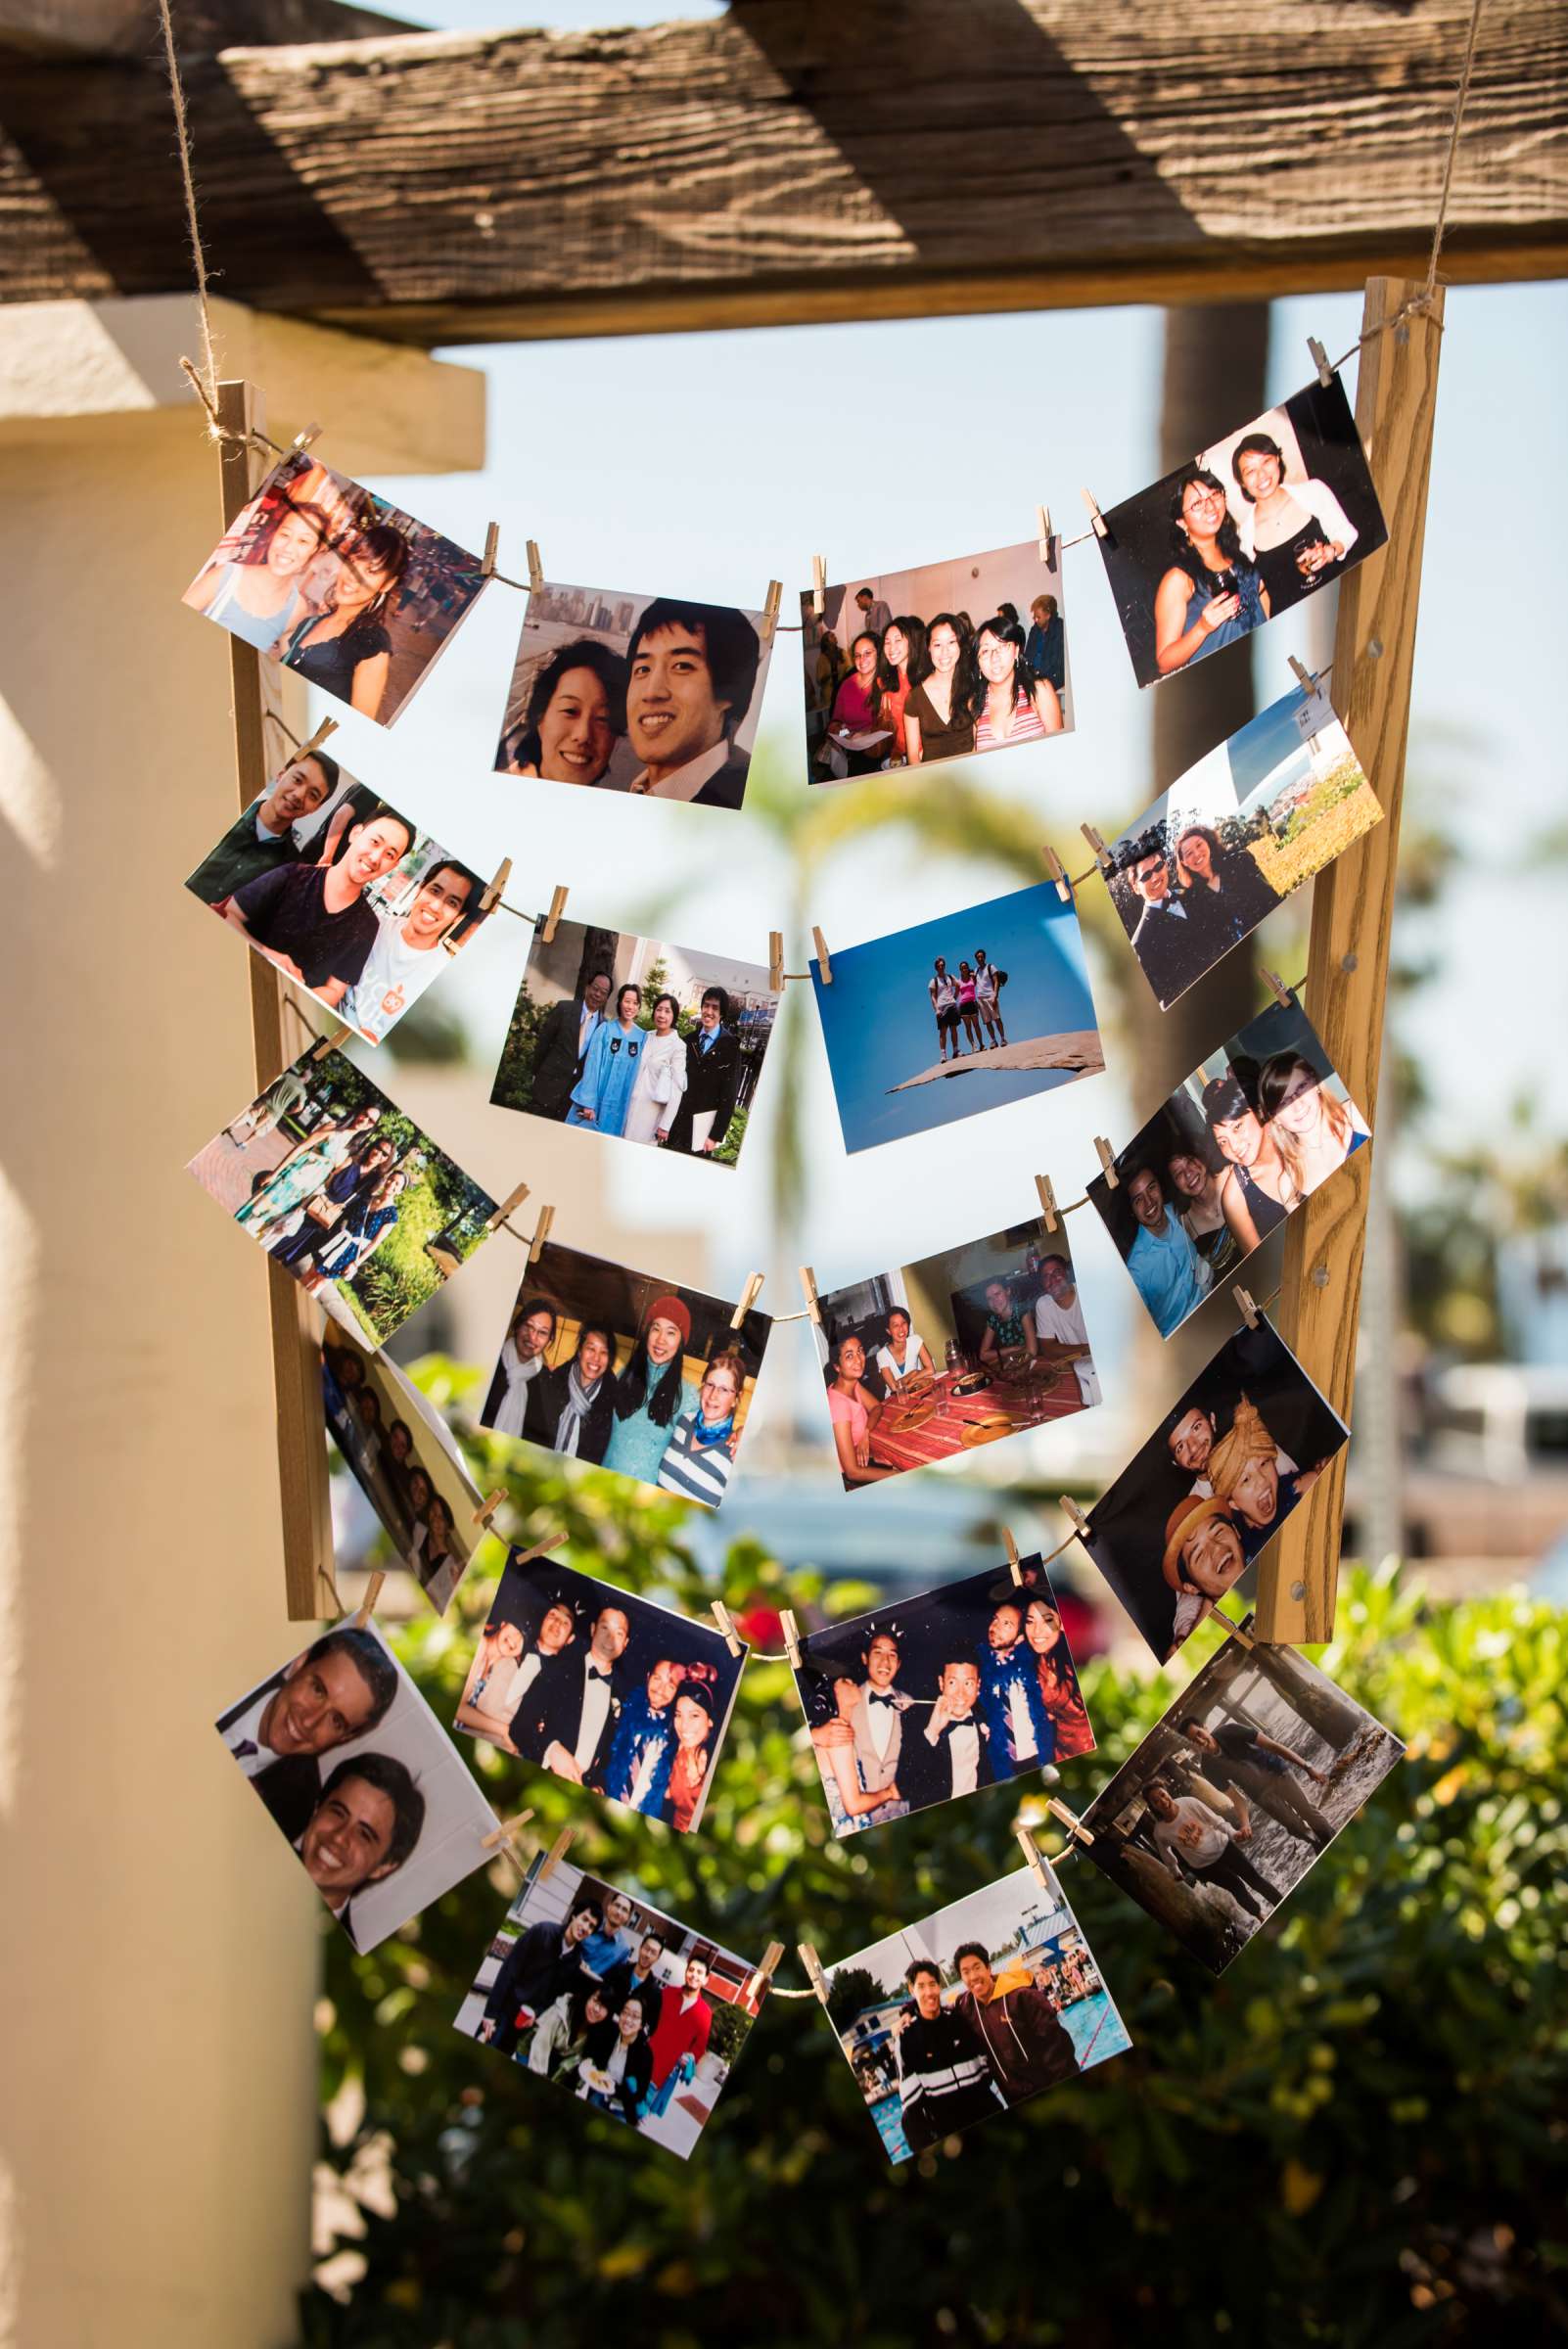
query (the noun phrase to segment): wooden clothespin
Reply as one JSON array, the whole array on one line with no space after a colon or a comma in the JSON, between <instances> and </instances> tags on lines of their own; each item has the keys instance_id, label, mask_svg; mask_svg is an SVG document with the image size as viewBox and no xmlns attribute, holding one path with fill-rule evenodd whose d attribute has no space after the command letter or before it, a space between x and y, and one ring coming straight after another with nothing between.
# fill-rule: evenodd
<instances>
[{"instance_id":1,"label":"wooden clothespin","mask_svg":"<svg viewBox=\"0 0 1568 2349\"><path fill-rule=\"evenodd\" d=\"M1102 1169L1107 1188L1113 1190L1120 1187L1120 1179L1116 1173L1114 1154L1108 1141L1103 1136L1095 1136L1095 1147Z\"/></svg>"},{"instance_id":2,"label":"wooden clothespin","mask_svg":"<svg viewBox=\"0 0 1568 2349\"><path fill-rule=\"evenodd\" d=\"M1048 1175L1036 1175L1036 1184L1041 1207L1043 1220L1048 1232L1054 1233L1058 1227L1058 1211L1053 1185Z\"/></svg>"},{"instance_id":3,"label":"wooden clothespin","mask_svg":"<svg viewBox=\"0 0 1568 2349\"><path fill-rule=\"evenodd\" d=\"M1070 879L1057 852L1047 844L1042 851L1042 856L1048 873L1055 885L1059 898L1065 903L1072 901L1074 895Z\"/></svg>"},{"instance_id":4,"label":"wooden clothespin","mask_svg":"<svg viewBox=\"0 0 1568 2349\"><path fill-rule=\"evenodd\" d=\"M783 933L773 930L769 935L769 990L776 994L783 992L785 984Z\"/></svg>"},{"instance_id":5,"label":"wooden clothespin","mask_svg":"<svg viewBox=\"0 0 1568 2349\"><path fill-rule=\"evenodd\" d=\"M512 1562L521 1568L565 1545L570 1538L565 1530L558 1529L527 1550L518 1554Z\"/></svg>"},{"instance_id":6,"label":"wooden clothespin","mask_svg":"<svg viewBox=\"0 0 1568 2349\"><path fill-rule=\"evenodd\" d=\"M1053 1890L1044 1860L1031 1831L1020 1821L1015 1821L1014 1832L1027 1864L1044 1890Z\"/></svg>"},{"instance_id":7,"label":"wooden clothespin","mask_svg":"<svg viewBox=\"0 0 1568 2349\"><path fill-rule=\"evenodd\" d=\"M782 581L769 580L760 632L761 638L764 644L770 642L778 622L782 593Z\"/></svg>"},{"instance_id":8,"label":"wooden clothespin","mask_svg":"<svg viewBox=\"0 0 1568 2349\"><path fill-rule=\"evenodd\" d=\"M543 943L548 944L553 942L569 897L568 887L558 886L553 889L550 907L544 918L541 934Z\"/></svg>"},{"instance_id":9,"label":"wooden clothespin","mask_svg":"<svg viewBox=\"0 0 1568 2349\"><path fill-rule=\"evenodd\" d=\"M1217 1606L1213 1610L1214 1619L1222 1626L1224 1632L1246 1650L1252 1650L1256 1644L1252 1628L1255 1618L1250 1612L1240 1623L1235 1622L1221 1608Z\"/></svg>"},{"instance_id":10,"label":"wooden clothespin","mask_svg":"<svg viewBox=\"0 0 1568 2349\"><path fill-rule=\"evenodd\" d=\"M346 1026L339 1024L318 1038L308 1055L310 1061L318 1063L345 1040L350 1032Z\"/></svg>"},{"instance_id":11,"label":"wooden clothespin","mask_svg":"<svg viewBox=\"0 0 1568 2349\"><path fill-rule=\"evenodd\" d=\"M1105 842L1096 828L1084 822L1081 829L1094 855L1103 876L1109 877L1115 872L1115 864Z\"/></svg>"},{"instance_id":12,"label":"wooden clothespin","mask_svg":"<svg viewBox=\"0 0 1568 2349\"><path fill-rule=\"evenodd\" d=\"M761 1962L748 1979L742 1997L747 2004L756 2004L765 1990L771 1986L772 1977L784 1953L784 1944L775 1941L768 1944Z\"/></svg>"},{"instance_id":13,"label":"wooden clothespin","mask_svg":"<svg viewBox=\"0 0 1568 2349\"><path fill-rule=\"evenodd\" d=\"M546 1205L540 1209L532 1237L529 1247L529 1262L530 1267L537 1261L553 1221L554 1210L552 1206Z\"/></svg>"},{"instance_id":14,"label":"wooden clothespin","mask_svg":"<svg viewBox=\"0 0 1568 2349\"><path fill-rule=\"evenodd\" d=\"M511 871L511 859L504 857L491 882L484 891L480 901L480 912L487 915L501 896Z\"/></svg>"},{"instance_id":15,"label":"wooden clothespin","mask_svg":"<svg viewBox=\"0 0 1568 2349\"><path fill-rule=\"evenodd\" d=\"M1045 1806L1048 1812L1066 1830L1074 1842L1087 1847L1092 1845L1094 1838L1093 1833L1083 1825L1077 1815L1063 1802L1055 1796L1047 1796Z\"/></svg>"},{"instance_id":16,"label":"wooden clothespin","mask_svg":"<svg viewBox=\"0 0 1568 2349\"><path fill-rule=\"evenodd\" d=\"M792 1669L797 1670L801 1669L802 1658L797 1618L793 1610L785 1609L780 1611L780 1623L785 1642L787 1656Z\"/></svg>"},{"instance_id":17,"label":"wooden clothespin","mask_svg":"<svg viewBox=\"0 0 1568 2349\"><path fill-rule=\"evenodd\" d=\"M764 1274L755 1271L749 1277L741 1297L731 1316L730 1326L733 1331L741 1331L746 1319L755 1305L764 1281Z\"/></svg>"},{"instance_id":18,"label":"wooden clothespin","mask_svg":"<svg viewBox=\"0 0 1568 2349\"><path fill-rule=\"evenodd\" d=\"M813 1322L821 1324L820 1303L812 1267L804 1265L800 1269L800 1277L807 1304L807 1309Z\"/></svg>"},{"instance_id":19,"label":"wooden clothespin","mask_svg":"<svg viewBox=\"0 0 1568 2349\"><path fill-rule=\"evenodd\" d=\"M494 576L497 569L499 530L498 522L487 523L482 562L482 576L486 579Z\"/></svg>"},{"instance_id":20,"label":"wooden clothespin","mask_svg":"<svg viewBox=\"0 0 1568 2349\"><path fill-rule=\"evenodd\" d=\"M711 1611L732 1656L741 1656L744 1652L743 1644L737 1633L726 1605L721 1600L714 1600L711 1606Z\"/></svg>"},{"instance_id":21,"label":"wooden clothespin","mask_svg":"<svg viewBox=\"0 0 1568 2349\"><path fill-rule=\"evenodd\" d=\"M535 594L541 592L545 584L538 543L529 538L526 545L530 591Z\"/></svg>"},{"instance_id":22,"label":"wooden clothespin","mask_svg":"<svg viewBox=\"0 0 1568 2349\"><path fill-rule=\"evenodd\" d=\"M819 927L812 925L812 937L817 954L822 985L829 986L833 983L831 963L823 933Z\"/></svg>"},{"instance_id":23,"label":"wooden clothespin","mask_svg":"<svg viewBox=\"0 0 1568 2349\"><path fill-rule=\"evenodd\" d=\"M310 422L295 438L291 444L293 451L302 452L308 449L321 435L324 428L319 422Z\"/></svg>"},{"instance_id":24,"label":"wooden clothespin","mask_svg":"<svg viewBox=\"0 0 1568 2349\"><path fill-rule=\"evenodd\" d=\"M494 1829L481 1840L481 1849L487 1851L502 1851L522 1875L526 1875L526 1868L512 1839L534 1817L530 1808L498 1823Z\"/></svg>"},{"instance_id":25,"label":"wooden clothespin","mask_svg":"<svg viewBox=\"0 0 1568 2349\"><path fill-rule=\"evenodd\" d=\"M1288 661L1289 667L1302 690L1309 694L1316 691L1317 679L1315 673L1308 669L1298 657L1291 655Z\"/></svg>"},{"instance_id":26,"label":"wooden clothespin","mask_svg":"<svg viewBox=\"0 0 1568 2349\"><path fill-rule=\"evenodd\" d=\"M1048 566L1052 560L1052 535L1050 514L1047 506L1041 504L1037 506L1037 519L1039 560Z\"/></svg>"},{"instance_id":27,"label":"wooden clothespin","mask_svg":"<svg viewBox=\"0 0 1568 2349\"><path fill-rule=\"evenodd\" d=\"M480 1507L473 1514L472 1522L477 1527L490 1528L496 1508L507 1497L505 1488L496 1488L488 1495Z\"/></svg>"},{"instance_id":28,"label":"wooden clothespin","mask_svg":"<svg viewBox=\"0 0 1568 2349\"><path fill-rule=\"evenodd\" d=\"M510 1215L529 1195L530 1186L525 1182L519 1184L494 1211L484 1226L486 1233L491 1233L507 1221Z\"/></svg>"},{"instance_id":29,"label":"wooden clothespin","mask_svg":"<svg viewBox=\"0 0 1568 2349\"><path fill-rule=\"evenodd\" d=\"M1015 1538L1009 1528L1003 1527L1003 1540L1008 1558L1010 1578L1013 1585L1018 1588L1024 1588L1020 1557Z\"/></svg>"},{"instance_id":30,"label":"wooden clothespin","mask_svg":"<svg viewBox=\"0 0 1568 2349\"><path fill-rule=\"evenodd\" d=\"M1082 490L1083 499L1089 515L1093 531L1097 537L1104 539L1109 536L1109 530L1102 514L1091 492L1086 487Z\"/></svg>"},{"instance_id":31,"label":"wooden clothespin","mask_svg":"<svg viewBox=\"0 0 1568 2349\"><path fill-rule=\"evenodd\" d=\"M1232 1299L1247 1328L1256 1330L1260 1325L1260 1318L1255 1302L1248 1289L1238 1284L1231 1291Z\"/></svg>"},{"instance_id":32,"label":"wooden clothespin","mask_svg":"<svg viewBox=\"0 0 1568 2349\"><path fill-rule=\"evenodd\" d=\"M323 746L338 729L338 720L327 716L318 725L309 737L300 745L295 755L297 760L311 756Z\"/></svg>"},{"instance_id":33,"label":"wooden clothespin","mask_svg":"<svg viewBox=\"0 0 1568 2349\"><path fill-rule=\"evenodd\" d=\"M570 1825L562 1829L551 1846L538 1871L537 1881L541 1882L549 1876L564 1858L574 1842L576 1830Z\"/></svg>"},{"instance_id":34,"label":"wooden clothespin","mask_svg":"<svg viewBox=\"0 0 1568 2349\"><path fill-rule=\"evenodd\" d=\"M380 1571L371 1575L363 1596L354 1617L354 1628L362 1630L369 1626L379 1597L386 1581L386 1575Z\"/></svg>"},{"instance_id":35,"label":"wooden clothespin","mask_svg":"<svg viewBox=\"0 0 1568 2349\"><path fill-rule=\"evenodd\" d=\"M799 1957L812 1988L819 2001L826 2006L829 1995L827 1985L817 1954L813 1946L802 1943L797 1945Z\"/></svg>"},{"instance_id":36,"label":"wooden clothespin","mask_svg":"<svg viewBox=\"0 0 1568 2349\"><path fill-rule=\"evenodd\" d=\"M1308 337L1308 347L1314 364L1319 385L1325 389L1332 388L1335 378L1329 363L1324 345L1316 337Z\"/></svg>"},{"instance_id":37,"label":"wooden clothespin","mask_svg":"<svg viewBox=\"0 0 1568 2349\"><path fill-rule=\"evenodd\" d=\"M1089 1533L1089 1521L1071 1496L1061 1495L1058 1504L1073 1526L1075 1534L1082 1540Z\"/></svg>"},{"instance_id":38,"label":"wooden clothespin","mask_svg":"<svg viewBox=\"0 0 1568 2349\"><path fill-rule=\"evenodd\" d=\"M821 617L825 610L826 580L825 561L819 554L811 557L813 581L812 592L812 605L815 615Z\"/></svg>"},{"instance_id":39,"label":"wooden clothespin","mask_svg":"<svg viewBox=\"0 0 1568 2349\"><path fill-rule=\"evenodd\" d=\"M1293 997L1284 983L1276 973L1266 965L1260 968L1260 975L1269 989L1277 1003L1286 1008L1293 1008Z\"/></svg>"}]
</instances>

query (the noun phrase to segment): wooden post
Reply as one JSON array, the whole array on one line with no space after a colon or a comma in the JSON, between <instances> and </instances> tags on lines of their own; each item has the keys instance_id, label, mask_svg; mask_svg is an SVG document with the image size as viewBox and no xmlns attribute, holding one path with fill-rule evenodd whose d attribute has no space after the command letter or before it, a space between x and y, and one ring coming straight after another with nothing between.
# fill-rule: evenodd
<instances>
[{"instance_id":1,"label":"wooden post","mask_svg":"<svg viewBox=\"0 0 1568 2349\"><path fill-rule=\"evenodd\" d=\"M320 1378L320 1340L313 1310L302 1288L282 1267L267 1261L287 1611L291 1621L315 1620L319 1614L317 1568L333 1564L325 1427ZM236 767L241 810L262 793L272 768L265 720L279 717L280 669L232 634L229 638ZM250 962L256 1092L272 1082L303 1047L303 1036L291 1040L284 1025L288 983L271 965L253 952ZM249 445L219 442L224 530L228 530L255 490L262 470ZM228 381L219 387L219 421L235 433L265 430L261 398L253 385Z\"/></svg>"},{"instance_id":2,"label":"wooden post","mask_svg":"<svg viewBox=\"0 0 1568 2349\"><path fill-rule=\"evenodd\" d=\"M1361 345L1356 417L1390 531L1388 545L1347 576L1340 588L1331 696L1384 810L1384 820L1317 876L1314 889L1306 1007L1353 1099L1375 1128L1411 683L1443 313L1441 291L1430 308ZM1280 1318L1283 1334L1335 1409L1352 1418L1365 1218L1375 1139L1290 1220L1285 1235ZM1347 1456L1343 1450L1260 1564L1256 1630L1265 1640L1316 1643L1332 1637ZM1362 330L1379 329L1420 287L1405 280L1375 277L1367 284Z\"/></svg>"}]
</instances>

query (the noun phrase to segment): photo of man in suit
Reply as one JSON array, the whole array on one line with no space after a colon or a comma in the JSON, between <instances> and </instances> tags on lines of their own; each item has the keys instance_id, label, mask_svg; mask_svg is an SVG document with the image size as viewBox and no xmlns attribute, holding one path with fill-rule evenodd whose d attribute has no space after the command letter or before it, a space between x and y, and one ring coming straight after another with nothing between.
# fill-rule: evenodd
<instances>
[{"instance_id":1,"label":"photo of man in suit","mask_svg":"<svg viewBox=\"0 0 1568 2349\"><path fill-rule=\"evenodd\" d=\"M686 1085L666 1146L684 1153L710 1156L724 1143L736 1105L742 1078L742 1059L739 1036L730 1023L730 1002L725 990L715 985L706 990L701 998L698 1029L686 1041Z\"/></svg>"},{"instance_id":2,"label":"photo of man in suit","mask_svg":"<svg viewBox=\"0 0 1568 2349\"><path fill-rule=\"evenodd\" d=\"M612 984L611 974L600 970L589 978L579 998L558 1001L545 1015L534 1049L530 1105L536 1114L560 1122L566 1119L575 1087L581 1077L589 1041L603 1018Z\"/></svg>"},{"instance_id":3,"label":"photo of man in suit","mask_svg":"<svg viewBox=\"0 0 1568 2349\"><path fill-rule=\"evenodd\" d=\"M542 1920L517 1935L505 1957L488 1995L477 2034L480 2041L512 2053L522 2033L561 1996L584 1978L580 1958L580 1946L603 1922L603 1906L597 1895L582 1895L563 1922Z\"/></svg>"},{"instance_id":4,"label":"photo of man in suit","mask_svg":"<svg viewBox=\"0 0 1568 2349\"><path fill-rule=\"evenodd\" d=\"M402 1866L418 1844L425 1819L426 1801L405 1765L395 1758L371 1752L359 1754L339 1764L324 1785L296 1848L308 1876L356 1949L359 1945L351 1912L352 1898L369 1885L385 1880Z\"/></svg>"},{"instance_id":5,"label":"photo of man in suit","mask_svg":"<svg viewBox=\"0 0 1568 2349\"><path fill-rule=\"evenodd\" d=\"M1146 833L1125 853L1121 868L1143 906L1130 939L1132 948L1161 1004L1169 1003L1182 991L1195 959L1202 949L1194 944L1192 916L1173 890L1171 867L1163 836L1157 831Z\"/></svg>"},{"instance_id":6,"label":"photo of man in suit","mask_svg":"<svg viewBox=\"0 0 1568 2349\"><path fill-rule=\"evenodd\" d=\"M627 644L626 724L631 749L644 763L629 785L630 793L736 809L742 805L751 756L734 748L734 736L750 709L761 657L761 641L754 623L738 609L657 598L645 609Z\"/></svg>"},{"instance_id":7,"label":"photo of man in suit","mask_svg":"<svg viewBox=\"0 0 1568 2349\"><path fill-rule=\"evenodd\" d=\"M872 1638L863 1654L866 1678L851 1717L855 1758L862 1785L869 1793L887 1789L889 1799L865 1816L865 1823L874 1824L906 1815L911 1805L898 1784L903 1738L903 1717L913 1700L893 1688L901 1660L898 1638L884 1630Z\"/></svg>"},{"instance_id":8,"label":"photo of man in suit","mask_svg":"<svg viewBox=\"0 0 1568 2349\"><path fill-rule=\"evenodd\" d=\"M298 1842L316 1810L323 1789L318 1757L379 1727L397 1693L396 1672L388 1654L372 1633L349 1624L328 1633L219 1719L215 1727L279 1827L291 1842Z\"/></svg>"},{"instance_id":9,"label":"photo of man in suit","mask_svg":"<svg viewBox=\"0 0 1568 2349\"><path fill-rule=\"evenodd\" d=\"M899 1780L910 1808L919 1809L964 1796L994 1783L988 1730L975 1714L980 1688L980 1671L973 1657L955 1657L942 1665L938 1698L921 1727L908 1721L903 1726Z\"/></svg>"},{"instance_id":10,"label":"photo of man in suit","mask_svg":"<svg viewBox=\"0 0 1568 2349\"><path fill-rule=\"evenodd\" d=\"M616 1670L631 1636L628 1615L623 1607L606 1605L595 1616L585 1649L574 1645L552 1658L542 1667L513 1727L513 1736L523 1756L578 1784L593 1784L602 1771L620 1709Z\"/></svg>"}]
</instances>

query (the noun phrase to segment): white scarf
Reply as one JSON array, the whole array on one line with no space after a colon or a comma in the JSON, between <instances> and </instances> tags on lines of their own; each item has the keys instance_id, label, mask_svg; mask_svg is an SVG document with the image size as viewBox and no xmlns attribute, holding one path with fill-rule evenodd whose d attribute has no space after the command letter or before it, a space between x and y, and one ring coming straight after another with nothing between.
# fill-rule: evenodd
<instances>
[{"instance_id":1,"label":"white scarf","mask_svg":"<svg viewBox=\"0 0 1568 2349\"><path fill-rule=\"evenodd\" d=\"M522 1438L528 1384L543 1366L542 1353L524 1359L518 1354L514 1338L509 1336L501 1349L500 1365L506 1380L506 1391L497 1411L493 1424L495 1431L514 1438Z\"/></svg>"}]
</instances>

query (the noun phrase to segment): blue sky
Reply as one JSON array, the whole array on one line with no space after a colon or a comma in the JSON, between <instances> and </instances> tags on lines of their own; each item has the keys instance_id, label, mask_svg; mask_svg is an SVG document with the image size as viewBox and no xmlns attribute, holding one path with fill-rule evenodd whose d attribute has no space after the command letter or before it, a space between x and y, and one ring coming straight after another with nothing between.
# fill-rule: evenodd
<instances>
[{"instance_id":1,"label":"blue sky","mask_svg":"<svg viewBox=\"0 0 1568 2349\"><path fill-rule=\"evenodd\" d=\"M1296 725L1296 714L1307 697L1298 689L1272 703L1228 740L1227 754L1231 776L1239 800L1243 800L1293 756L1304 761L1306 757Z\"/></svg>"}]
</instances>

